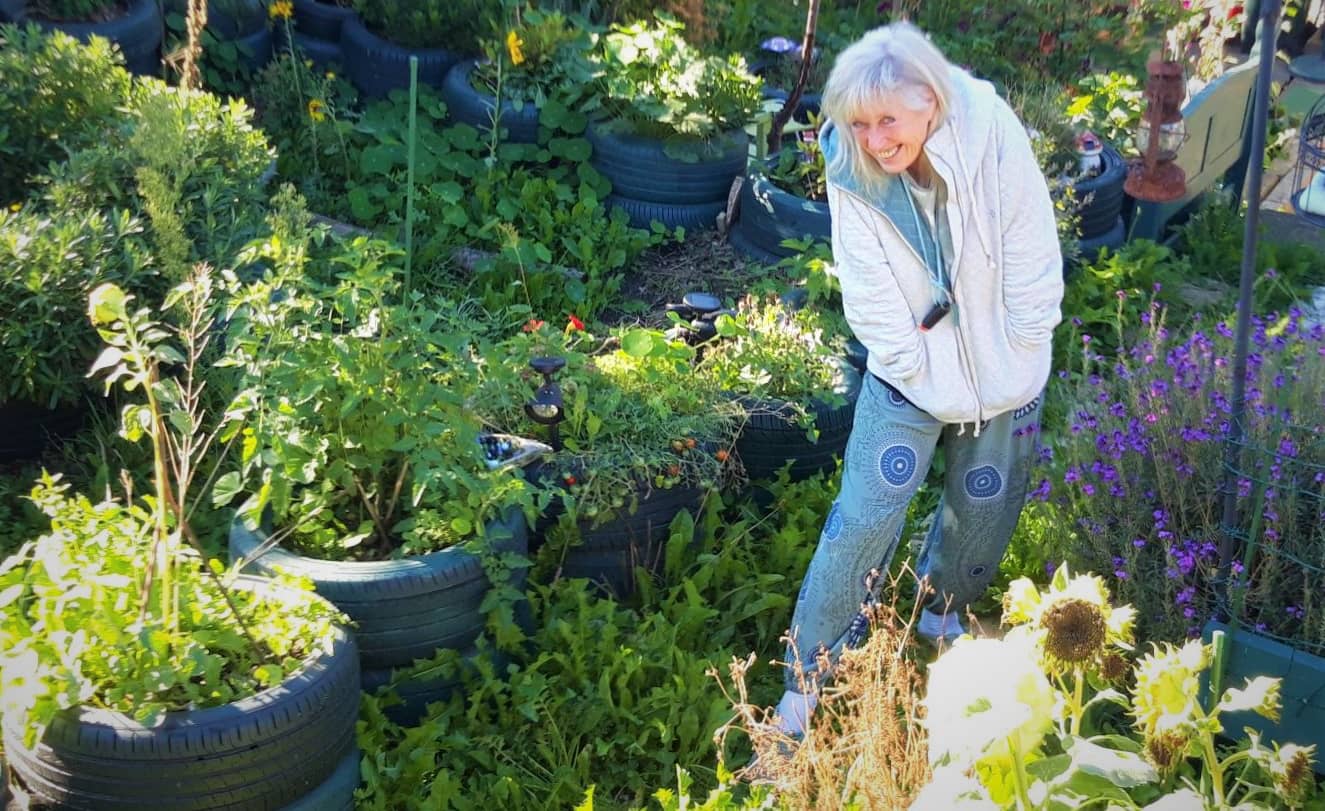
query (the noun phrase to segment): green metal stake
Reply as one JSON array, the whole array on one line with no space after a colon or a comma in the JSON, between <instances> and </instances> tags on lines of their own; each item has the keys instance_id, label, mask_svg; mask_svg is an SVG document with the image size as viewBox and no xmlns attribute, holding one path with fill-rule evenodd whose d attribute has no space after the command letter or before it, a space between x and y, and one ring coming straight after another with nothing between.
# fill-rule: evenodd
<instances>
[{"instance_id":1,"label":"green metal stake","mask_svg":"<svg viewBox=\"0 0 1325 811\"><path fill-rule=\"evenodd\" d=\"M407 191L405 221L405 273L404 292L407 297L411 291L412 259L412 232L415 186L415 164L417 108L418 56L411 55L409 63L410 69L410 95L407 161Z\"/></svg>"}]
</instances>

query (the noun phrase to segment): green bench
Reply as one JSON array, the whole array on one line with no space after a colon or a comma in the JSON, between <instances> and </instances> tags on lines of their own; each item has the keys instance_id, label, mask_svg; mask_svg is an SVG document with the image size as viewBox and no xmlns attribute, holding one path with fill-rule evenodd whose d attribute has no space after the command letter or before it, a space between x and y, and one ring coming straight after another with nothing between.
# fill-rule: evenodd
<instances>
[{"instance_id":1,"label":"green bench","mask_svg":"<svg viewBox=\"0 0 1325 811\"><path fill-rule=\"evenodd\" d=\"M1198 92L1183 108L1188 137L1179 149L1176 161L1186 174L1187 191L1182 198L1166 203L1132 202L1125 214L1128 224L1129 239L1147 239L1164 242L1173 227L1182 223L1200 204L1205 194L1222 183L1240 196L1245 180L1250 148L1255 84L1259 60L1259 47L1244 62L1233 67Z\"/></svg>"}]
</instances>

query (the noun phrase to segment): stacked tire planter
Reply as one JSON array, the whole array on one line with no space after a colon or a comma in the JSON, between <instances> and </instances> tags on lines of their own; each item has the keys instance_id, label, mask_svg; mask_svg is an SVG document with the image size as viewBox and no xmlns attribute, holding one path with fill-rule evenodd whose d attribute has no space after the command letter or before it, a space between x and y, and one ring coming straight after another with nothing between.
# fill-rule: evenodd
<instances>
[{"instance_id":1,"label":"stacked tire planter","mask_svg":"<svg viewBox=\"0 0 1325 811\"><path fill-rule=\"evenodd\" d=\"M352 8L318 0L294 0L294 13L293 44L300 53L321 69L344 63L341 39L344 23L357 15Z\"/></svg>"},{"instance_id":2,"label":"stacked tire planter","mask_svg":"<svg viewBox=\"0 0 1325 811\"><path fill-rule=\"evenodd\" d=\"M157 0L129 0L127 11L121 16L102 22L59 22L37 21L42 28L49 30L60 30L86 43L93 36L100 36L117 44L124 55L126 68L133 73L140 75L155 76L160 74L161 64L161 50L164 33L164 22Z\"/></svg>"},{"instance_id":3,"label":"stacked tire planter","mask_svg":"<svg viewBox=\"0 0 1325 811\"><path fill-rule=\"evenodd\" d=\"M490 130L494 111L498 108L495 97L476 90L469 81L478 60L469 59L458 63L447 72L441 90L441 95L447 106L448 115L453 121L469 124L481 130ZM503 99L500 109L499 127L507 131L506 141L513 143L536 144L538 139L539 109L531 103L524 103L518 111L509 100Z\"/></svg>"},{"instance_id":4,"label":"stacked tire planter","mask_svg":"<svg viewBox=\"0 0 1325 811\"><path fill-rule=\"evenodd\" d=\"M803 239L807 236L827 242L831 239L831 222L828 203L805 199L785 191L772 182L766 171L752 169L741 188L739 210L735 223L729 235L729 241L736 250L759 261L774 264L784 258L794 255L795 251L780 244L787 239Z\"/></svg>"},{"instance_id":5,"label":"stacked tire planter","mask_svg":"<svg viewBox=\"0 0 1325 811\"><path fill-rule=\"evenodd\" d=\"M800 481L818 473L831 471L844 453L854 419L856 402L860 392L862 379L861 373L845 357L839 362L840 380L834 391L846 399L844 404L834 406L815 400L805 405L814 416L819 435L816 441L809 440L805 429L794 421L794 412L785 400L740 398L747 411L748 420L735 442L735 449L752 481L771 479L790 461L790 481Z\"/></svg>"},{"instance_id":6,"label":"stacked tire planter","mask_svg":"<svg viewBox=\"0 0 1325 811\"><path fill-rule=\"evenodd\" d=\"M662 573L671 522L682 509L696 512L702 500L703 492L695 487L677 486L669 489L649 488L641 485L636 488L638 506L634 513L626 514L622 511L596 526L583 519L578 524L580 542L568 548L559 568L560 577L586 578L616 598L627 598L636 591L636 566L657 574ZM555 524L560 510L546 512L539 524L539 545L548 528Z\"/></svg>"},{"instance_id":7,"label":"stacked tire planter","mask_svg":"<svg viewBox=\"0 0 1325 811\"><path fill-rule=\"evenodd\" d=\"M1094 260L1102 248L1116 249L1125 242L1125 233L1122 211L1125 198L1124 185L1127 173L1127 166L1121 155L1115 148L1106 144L1100 156L1102 163L1101 171L1096 176L1078 181L1075 185L1076 198L1087 202L1078 207L1081 256L1084 261Z\"/></svg>"},{"instance_id":8,"label":"stacked tire planter","mask_svg":"<svg viewBox=\"0 0 1325 811\"><path fill-rule=\"evenodd\" d=\"M255 13L244 16L236 16L227 12L214 1L208 3L208 16L207 29L221 41L233 43L238 52L238 61L250 75L256 74L272 59L275 49L275 40L273 31L264 15Z\"/></svg>"},{"instance_id":9,"label":"stacked tire planter","mask_svg":"<svg viewBox=\"0 0 1325 811\"><path fill-rule=\"evenodd\" d=\"M371 32L356 14L344 20L341 29L341 47L346 75L364 96L371 98L386 97L393 89L408 89L410 80L409 60L411 56L418 56L418 79L420 83L441 89L447 73L461 58L458 54L442 49L409 48L395 44Z\"/></svg>"},{"instance_id":10,"label":"stacked tire planter","mask_svg":"<svg viewBox=\"0 0 1325 811\"><path fill-rule=\"evenodd\" d=\"M280 684L254 695L219 707L168 713L158 725L149 728L120 713L80 705L56 717L34 748L25 746L18 718L4 719L4 753L14 774L37 804L72 809L281 809L285 811L352 810L353 793L359 782L359 755L355 739L359 686L359 662L355 641L344 628L338 628L330 650L316 649L304 665ZM237 586L249 589L280 588L258 578L241 578ZM291 598L306 599L306 595L290 591Z\"/></svg>"},{"instance_id":11,"label":"stacked tire planter","mask_svg":"<svg viewBox=\"0 0 1325 811\"><path fill-rule=\"evenodd\" d=\"M589 163L612 183L613 190L606 203L626 211L633 226L647 229L655 219L667 227L714 228L717 214L725 210L732 181L746 170L750 140L742 130L725 133L706 144L697 144L702 156L697 162L686 162L666 154L664 140L615 131L601 122L594 122L585 132L593 150Z\"/></svg>"},{"instance_id":12,"label":"stacked tire planter","mask_svg":"<svg viewBox=\"0 0 1325 811\"><path fill-rule=\"evenodd\" d=\"M298 555L276 546L254 559L253 554L267 541L268 531L251 529L237 518L230 527L229 550L231 560L246 559L245 571L266 574L282 571L311 578L316 591L353 619L361 663L362 689L373 692L390 682L396 669L407 667L417 659L430 658L442 647L468 652L485 625L479 607L491 586L478 554L458 547L391 560L367 562L322 561ZM404 703L391 708L391 717L401 723L411 723L420 717L428 703L448 699L457 685L455 678L404 682L397 690ZM523 514L514 509L486 528L494 551L527 553L528 535ZM512 586L523 592L527 572L523 568L512 573Z\"/></svg>"}]
</instances>

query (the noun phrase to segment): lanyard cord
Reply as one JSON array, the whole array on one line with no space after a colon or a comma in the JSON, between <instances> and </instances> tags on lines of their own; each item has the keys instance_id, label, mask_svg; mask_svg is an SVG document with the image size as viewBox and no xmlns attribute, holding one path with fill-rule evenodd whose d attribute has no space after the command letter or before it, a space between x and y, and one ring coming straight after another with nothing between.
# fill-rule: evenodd
<instances>
[{"instance_id":1,"label":"lanyard cord","mask_svg":"<svg viewBox=\"0 0 1325 811\"><path fill-rule=\"evenodd\" d=\"M922 229L921 219L912 190L904 183L915 227L920 238L921 253L931 285L934 289L934 304L939 305L952 302L946 278L942 245L939 240L937 222ZM927 244L923 237L927 232L930 237L936 253L935 261L931 264ZM934 218L937 220L937 210Z\"/></svg>"}]
</instances>

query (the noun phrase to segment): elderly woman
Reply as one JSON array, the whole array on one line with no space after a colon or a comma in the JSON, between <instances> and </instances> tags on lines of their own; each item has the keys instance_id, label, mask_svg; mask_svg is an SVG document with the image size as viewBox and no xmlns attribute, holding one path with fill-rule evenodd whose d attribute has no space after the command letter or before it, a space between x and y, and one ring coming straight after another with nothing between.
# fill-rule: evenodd
<instances>
[{"instance_id":1,"label":"elderly woman","mask_svg":"<svg viewBox=\"0 0 1325 811\"><path fill-rule=\"evenodd\" d=\"M846 453L841 490L827 518L796 604L788 662L799 656L811 688L805 695L794 668L788 668L788 688L777 710L783 730L797 735L813 707L819 662L858 642L865 628L862 601L871 602L878 571L886 571L899 541L909 502L924 478L940 438L946 457L944 490L916 570L927 581L917 633L936 642L963 634L959 614L985 591L1000 564L1024 501L1043 391L1050 368L1052 330L1061 319L1062 261L1050 195L1022 123L990 85L955 67L912 25L899 22L870 32L837 57L821 105L828 121L821 134L832 223L832 243L847 321L868 350L868 370Z\"/></svg>"}]
</instances>

